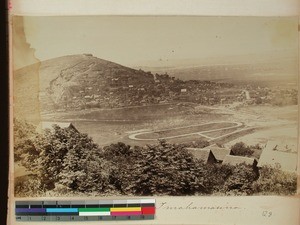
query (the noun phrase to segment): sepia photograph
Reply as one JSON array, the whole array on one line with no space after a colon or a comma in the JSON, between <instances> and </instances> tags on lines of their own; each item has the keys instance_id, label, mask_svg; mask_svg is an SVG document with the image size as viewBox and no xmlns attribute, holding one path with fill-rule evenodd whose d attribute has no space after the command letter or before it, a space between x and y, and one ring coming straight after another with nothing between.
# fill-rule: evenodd
<instances>
[{"instance_id":1,"label":"sepia photograph","mask_svg":"<svg viewBox=\"0 0 300 225\"><path fill-rule=\"evenodd\" d=\"M291 196L297 193L298 136L298 17L160 16L12 16L13 111L13 129L14 191L15 197L44 197L171 196Z\"/></svg>"}]
</instances>

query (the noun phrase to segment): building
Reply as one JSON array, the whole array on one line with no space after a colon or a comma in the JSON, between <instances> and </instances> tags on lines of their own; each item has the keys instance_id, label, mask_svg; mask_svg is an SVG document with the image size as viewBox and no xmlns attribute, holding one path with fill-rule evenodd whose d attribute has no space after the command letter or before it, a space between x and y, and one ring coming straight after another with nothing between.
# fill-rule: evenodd
<instances>
[{"instance_id":1,"label":"building","mask_svg":"<svg viewBox=\"0 0 300 225\"><path fill-rule=\"evenodd\" d=\"M226 156L224 159L222 164L229 164L227 165L235 166L241 164L245 164L251 166L256 172L257 170L257 165L258 163L256 159L254 158L245 157L241 156L227 155Z\"/></svg>"},{"instance_id":2,"label":"building","mask_svg":"<svg viewBox=\"0 0 300 225\"><path fill-rule=\"evenodd\" d=\"M194 157L202 161L206 164L210 164L218 162L217 161L215 157L211 151L210 149L196 148L186 148L190 153L194 155Z\"/></svg>"},{"instance_id":3,"label":"building","mask_svg":"<svg viewBox=\"0 0 300 225\"><path fill-rule=\"evenodd\" d=\"M66 128L76 130L74 131L79 132L73 124L69 122L42 122L38 125L37 130L38 131L40 131L48 129L53 130L53 125L56 125L63 129Z\"/></svg>"},{"instance_id":4,"label":"building","mask_svg":"<svg viewBox=\"0 0 300 225\"><path fill-rule=\"evenodd\" d=\"M211 146L204 148L207 149L211 150L218 163L222 163L226 156L229 155L233 155L233 151L232 153L231 149L218 147L219 146Z\"/></svg>"},{"instance_id":5,"label":"building","mask_svg":"<svg viewBox=\"0 0 300 225\"><path fill-rule=\"evenodd\" d=\"M298 158L296 153L292 153L284 152L276 150L264 149L261 155L258 163L258 167L263 167L261 166L268 165L274 167L278 165L282 171L292 172L296 172L297 170L297 158Z\"/></svg>"}]
</instances>

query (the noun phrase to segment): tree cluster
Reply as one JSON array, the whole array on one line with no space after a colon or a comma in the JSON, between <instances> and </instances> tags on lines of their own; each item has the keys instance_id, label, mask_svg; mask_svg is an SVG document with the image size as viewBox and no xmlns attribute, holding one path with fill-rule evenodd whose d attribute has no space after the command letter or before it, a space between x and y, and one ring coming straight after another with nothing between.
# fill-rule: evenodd
<instances>
[{"instance_id":1,"label":"tree cluster","mask_svg":"<svg viewBox=\"0 0 300 225\"><path fill-rule=\"evenodd\" d=\"M15 138L18 143L15 147L16 155L24 167L33 172L28 179L19 180L16 184L15 189L18 196L42 195L51 192L68 195L93 192L98 195L193 195L205 195L209 194L224 195L249 195L261 193L292 194L296 189L296 177L290 174L285 174L278 169L262 168L260 177L249 165L242 164L235 166L216 164L206 164L202 161L195 158L191 153L186 150L185 145L170 144L162 139L157 145L137 146L133 147L120 142L101 148L86 134L82 134L75 130L67 128L63 129L54 125L52 130L47 130L42 134L33 137L31 132L20 131L26 129L26 124L15 121Z\"/></svg>"}]
</instances>

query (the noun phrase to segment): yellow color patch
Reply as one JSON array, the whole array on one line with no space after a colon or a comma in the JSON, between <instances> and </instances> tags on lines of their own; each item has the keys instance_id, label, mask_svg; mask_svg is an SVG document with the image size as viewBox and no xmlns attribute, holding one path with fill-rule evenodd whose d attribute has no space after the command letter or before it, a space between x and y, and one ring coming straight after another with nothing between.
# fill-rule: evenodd
<instances>
[{"instance_id":1,"label":"yellow color patch","mask_svg":"<svg viewBox=\"0 0 300 225\"><path fill-rule=\"evenodd\" d=\"M141 211L141 207L122 207L118 208L110 208L110 211L113 212L128 212L137 211Z\"/></svg>"}]
</instances>

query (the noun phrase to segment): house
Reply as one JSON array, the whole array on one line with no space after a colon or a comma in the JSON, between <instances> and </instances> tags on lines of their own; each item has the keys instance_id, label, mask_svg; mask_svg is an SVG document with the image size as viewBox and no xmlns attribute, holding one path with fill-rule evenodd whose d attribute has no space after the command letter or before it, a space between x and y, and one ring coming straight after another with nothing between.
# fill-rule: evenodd
<instances>
[{"instance_id":1,"label":"house","mask_svg":"<svg viewBox=\"0 0 300 225\"><path fill-rule=\"evenodd\" d=\"M297 171L297 154L295 153L285 152L276 150L264 149L261 155L258 163L258 167L261 167L265 165L269 165L273 167L276 167L274 166L279 165L282 171L295 172Z\"/></svg>"},{"instance_id":2,"label":"house","mask_svg":"<svg viewBox=\"0 0 300 225\"><path fill-rule=\"evenodd\" d=\"M226 155L224 159L222 164L226 164L230 165L235 166L239 164L244 164L249 165L253 167L253 169L257 169L257 163L258 163L256 159L254 158L245 157L241 156L227 155Z\"/></svg>"},{"instance_id":3,"label":"house","mask_svg":"<svg viewBox=\"0 0 300 225\"><path fill-rule=\"evenodd\" d=\"M226 156L229 155L233 155L233 153L231 149L218 147L219 146L211 146L204 148L207 149L211 150L216 159L218 163L222 163Z\"/></svg>"},{"instance_id":4,"label":"house","mask_svg":"<svg viewBox=\"0 0 300 225\"><path fill-rule=\"evenodd\" d=\"M42 122L38 125L37 130L38 132L42 132L40 131L48 129L53 130L53 125L56 125L63 129L66 128L76 130L74 131L79 132L73 124L69 122Z\"/></svg>"},{"instance_id":5,"label":"house","mask_svg":"<svg viewBox=\"0 0 300 225\"><path fill-rule=\"evenodd\" d=\"M190 153L194 155L194 157L198 159L203 161L206 164L210 164L218 162L213 154L210 149L196 148L186 148Z\"/></svg>"}]
</instances>

